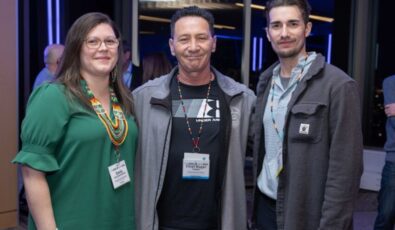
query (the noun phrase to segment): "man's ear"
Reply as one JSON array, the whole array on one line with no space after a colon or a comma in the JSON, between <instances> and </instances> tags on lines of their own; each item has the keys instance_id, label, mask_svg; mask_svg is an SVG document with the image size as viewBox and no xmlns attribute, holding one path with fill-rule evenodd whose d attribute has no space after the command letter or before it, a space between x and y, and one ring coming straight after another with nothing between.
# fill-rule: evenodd
<instances>
[{"instance_id":1,"label":"man's ear","mask_svg":"<svg viewBox=\"0 0 395 230\"><path fill-rule=\"evenodd\" d=\"M216 50L216 43L217 39L215 35L213 37L213 44L212 51L210 52L214 53Z\"/></svg>"},{"instance_id":2,"label":"man's ear","mask_svg":"<svg viewBox=\"0 0 395 230\"><path fill-rule=\"evenodd\" d=\"M305 33L305 37L308 37L310 35L312 28L312 23L310 22L309 21L306 25Z\"/></svg>"},{"instance_id":3,"label":"man's ear","mask_svg":"<svg viewBox=\"0 0 395 230\"><path fill-rule=\"evenodd\" d=\"M266 36L269 42L271 42L270 35L269 37L268 27L265 27Z\"/></svg>"},{"instance_id":4,"label":"man's ear","mask_svg":"<svg viewBox=\"0 0 395 230\"><path fill-rule=\"evenodd\" d=\"M169 40L169 45L172 56L175 56L174 47L173 43L174 41L171 37Z\"/></svg>"}]
</instances>

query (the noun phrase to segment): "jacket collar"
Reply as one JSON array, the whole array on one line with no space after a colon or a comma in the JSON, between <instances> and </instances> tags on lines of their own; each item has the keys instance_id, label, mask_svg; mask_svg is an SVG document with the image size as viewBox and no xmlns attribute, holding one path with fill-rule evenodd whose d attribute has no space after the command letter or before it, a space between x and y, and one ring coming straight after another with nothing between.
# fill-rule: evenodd
<instances>
[{"instance_id":1,"label":"jacket collar","mask_svg":"<svg viewBox=\"0 0 395 230\"><path fill-rule=\"evenodd\" d=\"M317 56L311 65L308 71L304 77L303 76L303 81L307 81L314 77L324 68L325 62L325 58L319 53L317 53ZM260 79L257 86L257 95L262 94L266 87L273 74L273 70L279 63L279 61L278 61L272 65L261 74L259 78Z\"/></svg>"},{"instance_id":2,"label":"jacket collar","mask_svg":"<svg viewBox=\"0 0 395 230\"><path fill-rule=\"evenodd\" d=\"M233 97L240 94L244 91L244 88L242 87L246 87L246 86L236 83L234 80L228 77L227 77L221 73L216 69L213 67L211 67L211 69L215 75L216 77L216 79L220 88L225 94L226 95L230 97Z\"/></svg>"},{"instance_id":3,"label":"jacket collar","mask_svg":"<svg viewBox=\"0 0 395 230\"><path fill-rule=\"evenodd\" d=\"M171 100L170 87L171 81L175 75L178 71L178 68L173 68L170 73L159 78L152 82L151 84L155 84L155 86L158 89L154 91L151 98L150 103L154 105L159 105L163 106L168 109L171 109Z\"/></svg>"}]
</instances>

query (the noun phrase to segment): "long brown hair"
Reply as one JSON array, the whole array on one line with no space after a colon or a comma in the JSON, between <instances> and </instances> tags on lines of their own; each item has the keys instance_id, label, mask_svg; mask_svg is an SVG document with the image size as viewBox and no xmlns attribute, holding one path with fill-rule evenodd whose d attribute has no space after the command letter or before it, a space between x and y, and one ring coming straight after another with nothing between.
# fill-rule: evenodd
<instances>
[{"instance_id":1,"label":"long brown hair","mask_svg":"<svg viewBox=\"0 0 395 230\"><path fill-rule=\"evenodd\" d=\"M161 52L157 53L153 53L144 57L142 62L143 74L143 83L170 72L172 68L172 66L169 60L167 59L166 54L165 54Z\"/></svg>"},{"instance_id":2,"label":"long brown hair","mask_svg":"<svg viewBox=\"0 0 395 230\"><path fill-rule=\"evenodd\" d=\"M61 61L58 69L57 78L57 82L65 85L69 92L87 106L93 109L81 86L81 81L82 77L80 73L81 62L80 55L83 43L88 33L95 27L100 24L107 24L111 26L117 39L120 41L122 40L120 32L115 24L106 14L95 12L85 14L77 19L73 24L67 34L65 43L65 47ZM126 113L134 115L133 100L129 90L126 87L123 82L122 73L122 61L123 49L121 41L118 48L118 60L116 65L111 74L115 81L110 81L117 96Z\"/></svg>"}]
</instances>

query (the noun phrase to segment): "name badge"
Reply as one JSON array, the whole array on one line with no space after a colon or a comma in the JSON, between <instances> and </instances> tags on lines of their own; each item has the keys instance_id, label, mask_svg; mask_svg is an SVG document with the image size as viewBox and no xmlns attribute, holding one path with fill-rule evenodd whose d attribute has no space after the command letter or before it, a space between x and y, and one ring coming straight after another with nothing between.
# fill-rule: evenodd
<instances>
[{"instance_id":1,"label":"name badge","mask_svg":"<svg viewBox=\"0 0 395 230\"><path fill-rule=\"evenodd\" d=\"M210 165L209 154L195 153L184 153L183 163L182 178L185 179L206 180L210 179L209 178L209 173Z\"/></svg>"},{"instance_id":2,"label":"name badge","mask_svg":"<svg viewBox=\"0 0 395 230\"><path fill-rule=\"evenodd\" d=\"M109 172L112 182L114 189L116 189L125 184L129 182L130 182L130 178L128 172L125 161L123 160L119 162L112 165L108 167Z\"/></svg>"}]
</instances>

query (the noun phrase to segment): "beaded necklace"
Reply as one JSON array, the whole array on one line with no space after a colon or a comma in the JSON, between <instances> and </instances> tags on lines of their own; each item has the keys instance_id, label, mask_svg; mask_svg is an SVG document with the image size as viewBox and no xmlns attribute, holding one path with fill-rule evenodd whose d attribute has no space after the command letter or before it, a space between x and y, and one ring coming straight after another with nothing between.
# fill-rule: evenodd
<instances>
[{"instance_id":1,"label":"beaded necklace","mask_svg":"<svg viewBox=\"0 0 395 230\"><path fill-rule=\"evenodd\" d=\"M184 114L189 133L191 137L193 146L193 152L200 152L199 144L201 135L203 130L203 122L206 111L209 96L211 88L211 80L209 83L207 92L205 100L206 102L204 108L203 115L203 119L201 119L201 120L197 138L193 137L193 135L192 130L190 126L189 120L187 116L187 112L183 101L183 98L180 85L179 77L177 75L178 90L179 96Z\"/></svg>"},{"instance_id":2,"label":"beaded necklace","mask_svg":"<svg viewBox=\"0 0 395 230\"><path fill-rule=\"evenodd\" d=\"M126 138L128 131L128 124L124 114L116 96L112 88L113 87L109 87L111 103L115 121L113 121L109 115L105 111L102 105L99 100L95 98L93 92L89 88L87 84L85 84L85 88L92 106L101 121L105 127L108 135L115 148L117 155L117 159L119 162L119 146L123 143Z\"/></svg>"}]
</instances>

